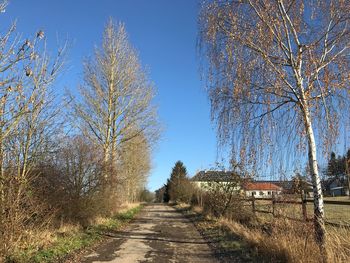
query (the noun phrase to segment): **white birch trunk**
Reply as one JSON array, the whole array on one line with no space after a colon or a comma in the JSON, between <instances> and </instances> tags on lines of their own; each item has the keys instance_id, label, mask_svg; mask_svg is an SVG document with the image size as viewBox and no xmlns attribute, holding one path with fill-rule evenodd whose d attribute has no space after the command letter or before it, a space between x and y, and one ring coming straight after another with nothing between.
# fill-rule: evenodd
<instances>
[{"instance_id":1,"label":"white birch trunk","mask_svg":"<svg viewBox=\"0 0 350 263\"><path fill-rule=\"evenodd\" d=\"M310 172L312 178L314 201L314 227L316 236L316 240L320 246L321 253L324 255L323 258L324 262L327 261L326 252L326 236L324 208L323 197L320 177L319 175L317 158L315 138L313 130L312 123L309 110L307 104L304 104L303 107L304 119L304 123L306 131L308 142L308 157Z\"/></svg>"},{"instance_id":2,"label":"white birch trunk","mask_svg":"<svg viewBox=\"0 0 350 263\"><path fill-rule=\"evenodd\" d=\"M318 167L316 146L315 137L312 124L312 120L309 107L308 100L306 99L303 84L302 71L301 73L302 65L302 49L300 46L298 56L299 58L299 62L297 67L295 76L297 81L300 93L301 111L303 115L304 121L305 130L307 138L308 144L308 155L309 167L312 180L314 201L314 226L316 241L318 243L323 262L327 262L326 232L325 225L324 205L323 198L322 188L319 173Z\"/></svg>"}]
</instances>

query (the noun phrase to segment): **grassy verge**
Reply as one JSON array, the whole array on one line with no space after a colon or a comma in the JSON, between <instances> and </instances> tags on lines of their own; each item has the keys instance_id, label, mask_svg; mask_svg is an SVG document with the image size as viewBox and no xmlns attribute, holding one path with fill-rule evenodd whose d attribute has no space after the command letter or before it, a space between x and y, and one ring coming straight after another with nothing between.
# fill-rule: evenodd
<instances>
[{"instance_id":1,"label":"grassy verge","mask_svg":"<svg viewBox=\"0 0 350 263\"><path fill-rule=\"evenodd\" d=\"M142 205L141 205L119 213L113 217L104 219L102 223L88 227L87 229L83 230L74 231L66 233L62 236L55 236L55 241L47 247L44 248L30 247L22 251L14 252L11 257L7 258L6 262L14 262L18 263L27 262L56 262L70 254L93 245L104 238L104 233L111 231L115 231L121 228L131 221L134 217L141 209Z\"/></svg>"},{"instance_id":2,"label":"grassy verge","mask_svg":"<svg viewBox=\"0 0 350 263\"><path fill-rule=\"evenodd\" d=\"M175 208L180 211L188 217L194 224L205 240L207 240L209 244L214 252L215 256L222 262L261 262L261 260L256 258L255 252L252 250L250 245L243 239L230 230L230 229L218 219L211 217L203 215L201 208L197 207L192 207L188 205L176 205Z\"/></svg>"},{"instance_id":3,"label":"grassy verge","mask_svg":"<svg viewBox=\"0 0 350 263\"><path fill-rule=\"evenodd\" d=\"M185 207L177 206L186 214L196 214L194 221L197 228L202 234L212 245L217 255L221 258L223 262L288 262L297 263L312 262L317 263L322 261L321 255L313 236L314 231L312 223L299 222L281 218L276 218L272 220L260 219L250 225L245 225L235 221L223 218L217 219L204 216L198 207L191 208L190 206ZM328 241L327 250L329 258L329 262L350 262L350 246L348 240L350 234L350 230L346 228L341 228L327 227L327 237Z\"/></svg>"}]
</instances>

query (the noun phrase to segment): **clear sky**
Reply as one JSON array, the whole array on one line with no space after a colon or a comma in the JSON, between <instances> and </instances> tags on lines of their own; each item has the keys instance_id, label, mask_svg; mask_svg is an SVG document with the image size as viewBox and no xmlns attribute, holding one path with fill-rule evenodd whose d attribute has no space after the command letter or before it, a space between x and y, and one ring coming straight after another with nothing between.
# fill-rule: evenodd
<instances>
[{"instance_id":1,"label":"clear sky","mask_svg":"<svg viewBox=\"0 0 350 263\"><path fill-rule=\"evenodd\" d=\"M210 121L210 106L204 90L204 84L200 79L198 59L196 55L197 19L199 4L197 0L54 0L11 0L5 14L0 15L1 26L0 30L5 30L10 21L17 19L18 25L17 30L25 37L33 35L40 29L44 30L48 41L48 48L54 51L58 40L62 43L67 38L72 43L69 51L66 70L57 84L57 91L62 93L65 87L74 92L82 76L82 62L83 58L92 54L95 45L99 45L104 26L110 17L117 21L124 21L132 44L139 52L142 64L149 69L150 77L154 82L158 91L156 102L159 107L159 114L164 130L161 140L153 155L153 168L149 181L149 189L155 190L164 184L169 176L173 165L178 160L182 160L186 166L191 176L199 169L204 169L213 165L216 160L216 142L214 129Z\"/></svg>"}]
</instances>

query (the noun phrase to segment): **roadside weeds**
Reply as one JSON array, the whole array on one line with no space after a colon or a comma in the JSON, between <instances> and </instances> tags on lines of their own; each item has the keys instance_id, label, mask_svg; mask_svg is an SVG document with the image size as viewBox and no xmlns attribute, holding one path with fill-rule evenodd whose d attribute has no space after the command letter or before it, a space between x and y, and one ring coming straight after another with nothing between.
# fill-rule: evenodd
<instances>
[{"instance_id":1,"label":"roadside weeds","mask_svg":"<svg viewBox=\"0 0 350 263\"><path fill-rule=\"evenodd\" d=\"M40 247L30 246L26 249L21 251L16 251L9 257L5 259L5 263L20 263L31 262L35 263L40 262L63 262L81 251L87 249L96 245L103 241L107 238L109 232L117 231L124 227L135 217L138 212L142 209L143 205L138 205L138 206L121 211L114 216L113 217L100 219L98 224L90 226L85 229L77 227L72 227L66 226L67 229L62 231L63 232L58 231L52 235L53 242L45 247Z\"/></svg>"},{"instance_id":2,"label":"roadside weeds","mask_svg":"<svg viewBox=\"0 0 350 263\"><path fill-rule=\"evenodd\" d=\"M202 235L211 245L216 255L221 262L267 262L314 263L321 262L321 254L313 237L313 229L312 224L299 223L286 219L280 218L267 223L263 220L258 220L254 223L250 225L245 225L235 221L224 218L216 218L205 215L200 207L181 204L174 207L179 210L190 218L198 230ZM349 234L349 229L332 227L328 229L329 248L328 246L329 262L337 262L341 263L349 262L350 254L350 247L347 241Z\"/></svg>"},{"instance_id":3,"label":"roadside weeds","mask_svg":"<svg viewBox=\"0 0 350 263\"><path fill-rule=\"evenodd\" d=\"M221 262L225 263L234 262L262 262L256 259L254 253L248 243L245 242L242 238L235 234L225 225L219 220L215 218L203 215L202 210L198 207L192 207L189 205L182 204L178 204L174 206L174 207L192 221L196 228L207 242L212 249L216 258Z\"/></svg>"}]
</instances>

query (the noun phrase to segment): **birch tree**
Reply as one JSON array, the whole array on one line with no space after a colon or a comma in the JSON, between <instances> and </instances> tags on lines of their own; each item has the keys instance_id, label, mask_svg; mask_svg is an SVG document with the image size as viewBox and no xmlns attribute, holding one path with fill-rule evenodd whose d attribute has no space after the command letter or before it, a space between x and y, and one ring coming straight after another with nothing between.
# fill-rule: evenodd
<instances>
[{"instance_id":1,"label":"birch tree","mask_svg":"<svg viewBox=\"0 0 350 263\"><path fill-rule=\"evenodd\" d=\"M323 200L318 166L317 149L326 145L325 138L335 137L338 127L337 121L348 104L349 86L349 54L350 42L349 33L350 5L349 1L335 0L324 1L284 0L271 0L223 1L205 1L202 7L199 19L200 31L200 51L208 60L208 92L212 107L212 117L216 121L220 140L226 143L232 143L234 150L242 159L257 158L256 152L265 153L277 138L285 143L292 137L297 138L298 149L306 149L308 153L308 161L313 184L314 202L314 223L316 238L323 254L326 250L326 236Z\"/></svg>"},{"instance_id":2,"label":"birch tree","mask_svg":"<svg viewBox=\"0 0 350 263\"><path fill-rule=\"evenodd\" d=\"M104 161L105 165L109 166L109 172L105 172L105 177L111 179L112 168L116 165L118 148L124 143L136 137L141 133L147 137L152 136L156 130L157 124L155 108L152 103L154 95L154 89L153 85L148 78L144 69L141 65L136 51L129 42L124 24L115 25L110 20L104 31L102 44L102 48L96 48L93 59L88 59L84 64L84 81L79 90L82 98L82 102L76 101L74 107L75 115L79 121L79 126L85 135L103 149ZM133 129L133 127L138 127L138 129Z\"/></svg>"}]
</instances>

